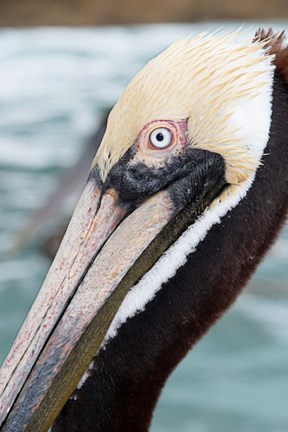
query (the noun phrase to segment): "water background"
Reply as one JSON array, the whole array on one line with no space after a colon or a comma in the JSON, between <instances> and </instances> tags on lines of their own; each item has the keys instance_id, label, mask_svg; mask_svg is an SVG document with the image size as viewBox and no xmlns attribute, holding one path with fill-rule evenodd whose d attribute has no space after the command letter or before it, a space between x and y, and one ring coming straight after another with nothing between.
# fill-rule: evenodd
<instances>
[{"instance_id":1,"label":"water background","mask_svg":"<svg viewBox=\"0 0 288 432\"><path fill-rule=\"evenodd\" d=\"M63 171L77 161L86 140L94 130L105 109L112 106L129 80L146 61L179 37L209 28L215 30L222 24L164 25L75 29L53 28L26 30L0 30L0 365L4 359L26 315L48 269L50 263L35 243L17 254L11 254L10 250L16 234L27 223L55 188ZM153 432L281 432L288 431L288 232L287 227L274 248L259 269L249 287L234 306L186 358L171 377L164 390L156 412L152 428ZM286 29L288 22L273 24L276 29ZM238 27L238 23L223 24L230 29ZM249 30L251 36L257 25Z\"/></svg>"}]
</instances>

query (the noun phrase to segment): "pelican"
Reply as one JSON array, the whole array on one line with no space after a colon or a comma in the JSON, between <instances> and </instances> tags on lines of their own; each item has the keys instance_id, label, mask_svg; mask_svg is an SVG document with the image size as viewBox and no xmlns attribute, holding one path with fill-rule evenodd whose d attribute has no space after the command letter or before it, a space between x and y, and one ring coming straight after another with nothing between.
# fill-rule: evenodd
<instances>
[{"instance_id":1,"label":"pelican","mask_svg":"<svg viewBox=\"0 0 288 432\"><path fill-rule=\"evenodd\" d=\"M288 51L283 33L259 30L252 41L239 31L228 33L207 33L179 40L150 62L135 76L109 115L106 131L90 170L88 180L60 248L34 304L2 368L0 383L0 423L2 432L47 431L51 426L53 432L144 432L148 430L156 403L168 376L187 353L234 301L272 243L286 218L288 203Z\"/></svg>"}]
</instances>

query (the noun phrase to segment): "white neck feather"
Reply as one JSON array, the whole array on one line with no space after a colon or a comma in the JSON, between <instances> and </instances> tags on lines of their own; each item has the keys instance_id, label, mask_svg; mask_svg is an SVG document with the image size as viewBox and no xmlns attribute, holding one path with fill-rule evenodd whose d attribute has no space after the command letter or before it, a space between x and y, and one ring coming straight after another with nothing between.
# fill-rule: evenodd
<instances>
[{"instance_id":1,"label":"white neck feather","mask_svg":"<svg viewBox=\"0 0 288 432\"><path fill-rule=\"evenodd\" d=\"M186 230L181 236L129 292L120 307L111 324L103 343L103 347L109 339L115 337L117 330L127 319L144 310L147 303L153 299L157 292L161 289L162 285L174 276L179 268L184 265L189 254L196 251L198 245L205 237L214 224L220 223L221 219L245 197L255 178L255 172L249 179L239 185L230 186L226 192L218 199L199 217L197 221ZM235 111L231 121L236 124L245 140L246 147L260 161L268 141L271 118L271 100L273 76L273 70L270 69L270 86L268 87L257 96L244 103L240 103Z\"/></svg>"}]
</instances>

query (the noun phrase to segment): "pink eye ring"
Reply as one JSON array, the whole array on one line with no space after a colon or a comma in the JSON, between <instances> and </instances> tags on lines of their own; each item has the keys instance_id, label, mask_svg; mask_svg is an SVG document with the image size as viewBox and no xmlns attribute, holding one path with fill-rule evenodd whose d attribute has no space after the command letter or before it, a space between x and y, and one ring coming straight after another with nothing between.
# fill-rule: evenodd
<instances>
[{"instance_id":1,"label":"pink eye ring","mask_svg":"<svg viewBox=\"0 0 288 432\"><path fill-rule=\"evenodd\" d=\"M161 128L154 129L150 134L149 139L152 146L159 149L163 149L169 147L173 140L173 134L169 129L164 127L159 127Z\"/></svg>"}]
</instances>

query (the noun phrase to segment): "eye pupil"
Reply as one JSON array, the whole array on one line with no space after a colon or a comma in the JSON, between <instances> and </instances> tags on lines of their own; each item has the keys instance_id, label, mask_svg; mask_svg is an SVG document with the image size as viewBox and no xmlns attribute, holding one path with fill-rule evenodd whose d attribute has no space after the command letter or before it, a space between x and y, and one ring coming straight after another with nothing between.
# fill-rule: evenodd
<instances>
[{"instance_id":1,"label":"eye pupil","mask_svg":"<svg viewBox=\"0 0 288 432\"><path fill-rule=\"evenodd\" d=\"M164 137L164 135L162 133L158 133L156 136L157 141L161 141L159 142L163 141Z\"/></svg>"}]
</instances>

